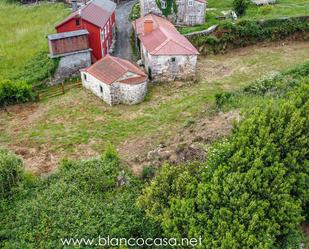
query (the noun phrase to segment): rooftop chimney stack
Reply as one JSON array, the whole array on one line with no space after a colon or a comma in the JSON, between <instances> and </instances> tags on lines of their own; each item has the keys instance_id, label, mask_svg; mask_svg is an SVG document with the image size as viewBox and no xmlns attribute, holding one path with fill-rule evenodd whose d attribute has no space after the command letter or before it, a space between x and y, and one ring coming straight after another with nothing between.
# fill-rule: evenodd
<instances>
[{"instance_id":1,"label":"rooftop chimney stack","mask_svg":"<svg viewBox=\"0 0 309 249\"><path fill-rule=\"evenodd\" d=\"M77 11L78 7L77 4L77 0L71 0L72 9L72 13L73 12Z\"/></svg>"},{"instance_id":2,"label":"rooftop chimney stack","mask_svg":"<svg viewBox=\"0 0 309 249\"><path fill-rule=\"evenodd\" d=\"M153 30L153 20L145 20L144 23L144 34L148 34L152 32Z\"/></svg>"}]
</instances>

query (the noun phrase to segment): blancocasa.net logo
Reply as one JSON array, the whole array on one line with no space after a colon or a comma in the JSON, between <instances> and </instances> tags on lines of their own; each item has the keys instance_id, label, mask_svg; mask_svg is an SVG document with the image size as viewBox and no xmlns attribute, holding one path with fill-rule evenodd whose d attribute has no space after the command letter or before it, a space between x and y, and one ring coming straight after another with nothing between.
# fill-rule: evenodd
<instances>
[{"instance_id":1,"label":"blancocasa.net logo","mask_svg":"<svg viewBox=\"0 0 309 249\"><path fill-rule=\"evenodd\" d=\"M82 246L105 247L118 247L122 246L131 247L183 247L181 246L188 247L196 247L202 245L202 237L196 238L183 238L179 239L173 238L114 238L109 236L105 237L99 237L97 238L64 238L60 239L63 246Z\"/></svg>"}]
</instances>

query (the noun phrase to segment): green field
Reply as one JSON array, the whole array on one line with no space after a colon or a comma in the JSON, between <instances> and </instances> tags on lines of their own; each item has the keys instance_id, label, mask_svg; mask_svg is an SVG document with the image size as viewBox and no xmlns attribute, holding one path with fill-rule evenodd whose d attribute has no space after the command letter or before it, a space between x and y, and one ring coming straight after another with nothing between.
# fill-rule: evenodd
<instances>
[{"instance_id":1,"label":"green field","mask_svg":"<svg viewBox=\"0 0 309 249\"><path fill-rule=\"evenodd\" d=\"M1 1L0 4L0 61L0 77L5 78L9 78L13 77L21 71L27 61L31 59L33 56L42 51L48 51L48 45L46 35L54 32L54 25L67 15L71 11L63 4L40 3L39 5L21 6L14 4L8 4Z\"/></svg>"},{"instance_id":2,"label":"green field","mask_svg":"<svg viewBox=\"0 0 309 249\"><path fill-rule=\"evenodd\" d=\"M282 17L289 17L294 16L309 15L309 4L308 0L278 0L277 4L266 6L257 6L251 3L246 14L239 19L241 20L248 20L268 19ZM232 9L233 0L226 0L222 1L216 0L208 0L207 8L209 8L206 14L206 23L203 25L199 25L194 27L190 27L181 29L181 33L185 33L202 30L220 22L216 17L222 16L221 11L227 11Z\"/></svg>"}]
</instances>

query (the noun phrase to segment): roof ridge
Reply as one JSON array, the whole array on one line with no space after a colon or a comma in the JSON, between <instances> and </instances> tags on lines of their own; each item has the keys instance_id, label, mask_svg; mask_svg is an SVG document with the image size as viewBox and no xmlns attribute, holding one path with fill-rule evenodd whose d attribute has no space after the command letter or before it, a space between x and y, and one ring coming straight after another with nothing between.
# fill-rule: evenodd
<instances>
[{"instance_id":1,"label":"roof ridge","mask_svg":"<svg viewBox=\"0 0 309 249\"><path fill-rule=\"evenodd\" d=\"M119 60L122 60L120 58L111 56L109 54L106 56L108 56L114 61L122 67L125 71L129 71L128 67L124 66L122 63L121 64Z\"/></svg>"}]
</instances>

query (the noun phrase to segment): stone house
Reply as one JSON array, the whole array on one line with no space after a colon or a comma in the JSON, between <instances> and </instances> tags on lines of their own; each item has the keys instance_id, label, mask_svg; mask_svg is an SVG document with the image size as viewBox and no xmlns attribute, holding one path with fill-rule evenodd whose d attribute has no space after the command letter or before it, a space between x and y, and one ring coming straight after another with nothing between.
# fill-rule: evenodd
<instances>
[{"instance_id":1,"label":"stone house","mask_svg":"<svg viewBox=\"0 0 309 249\"><path fill-rule=\"evenodd\" d=\"M189 42L187 38L180 34L170 21L153 14L149 14L140 18L133 22L133 26L137 36L141 53L141 58L150 79L154 81L171 81L175 79L191 79L195 77L196 67L198 52L194 46Z\"/></svg>"},{"instance_id":2,"label":"stone house","mask_svg":"<svg viewBox=\"0 0 309 249\"><path fill-rule=\"evenodd\" d=\"M169 11L166 13L170 13L168 17L169 20L178 25L184 25L191 26L205 23L206 0L140 0L141 16L144 16L151 13L162 16L164 15L164 11ZM177 6L173 6L175 2ZM168 2L171 1L171 4Z\"/></svg>"},{"instance_id":3,"label":"stone house","mask_svg":"<svg viewBox=\"0 0 309 249\"><path fill-rule=\"evenodd\" d=\"M81 77L83 86L88 89L111 106L117 104L128 104L130 105L139 103L143 101L147 92L147 75L139 68L130 62L129 61L107 55L105 57L86 69L81 69Z\"/></svg>"}]
</instances>

